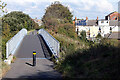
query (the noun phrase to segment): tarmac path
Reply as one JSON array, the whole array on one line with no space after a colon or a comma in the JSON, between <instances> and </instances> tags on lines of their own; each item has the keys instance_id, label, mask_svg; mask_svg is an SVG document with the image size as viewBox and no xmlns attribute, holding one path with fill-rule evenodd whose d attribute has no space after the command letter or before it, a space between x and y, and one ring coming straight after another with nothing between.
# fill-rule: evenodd
<instances>
[{"instance_id":1,"label":"tarmac path","mask_svg":"<svg viewBox=\"0 0 120 80\"><path fill-rule=\"evenodd\" d=\"M43 39L40 35L38 35L36 31L35 31L25 36L20 46L19 45L19 49L17 50L15 55L17 59L16 59L14 63L11 64L11 68L3 78L3 80L6 79L23 79L27 80L31 79L35 80L33 79L38 79L43 78L40 80L48 79L55 80L53 79L59 80L57 79L62 79L61 76L61 74L57 72L57 71L53 69L54 65L54 63L48 59L50 59L50 53ZM36 56L37 58L36 62L36 66L33 66L33 58L32 60L33 54L32 55L34 49L36 52Z\"/></svg>"}]
</instances>

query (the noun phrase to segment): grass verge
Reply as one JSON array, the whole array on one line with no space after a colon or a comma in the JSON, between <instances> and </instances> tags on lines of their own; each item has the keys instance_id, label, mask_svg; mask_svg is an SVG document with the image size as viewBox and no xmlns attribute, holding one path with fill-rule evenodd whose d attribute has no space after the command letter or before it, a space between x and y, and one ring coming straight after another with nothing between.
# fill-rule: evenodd
<instances>
[{"instance_id":1,"label":"grass verge","mask_svg":"<svg viewBox=\"0 0 120 80\"><path fill-rule=\"evenodd\" d=\"M2 61L0 63L0 77L1 79L4 75L5 77L5 75L10 68L10 66L6 64Z\"/></svg>"}]
</instances>

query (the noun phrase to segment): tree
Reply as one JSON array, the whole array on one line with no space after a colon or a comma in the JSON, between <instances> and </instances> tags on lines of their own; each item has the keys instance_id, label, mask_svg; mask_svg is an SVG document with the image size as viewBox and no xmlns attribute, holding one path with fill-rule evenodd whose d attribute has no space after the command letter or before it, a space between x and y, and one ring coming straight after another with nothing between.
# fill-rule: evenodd
<instances>
[{"instance_id":1,"label":"tree","mask_svg":"<svg viewBox=\"0 0 120 80\"><path fill-rule=\"evenodd\" d=\"M14 11L14 12L9 13L3 16L2 19L2 59L5 59L6 53L5 55L6 51L6 42L11 38L20 30L23 28L25 28L29 30L35 28L35 26L39 26L29 17L30 16L22 12L18 11Z\"/></svg>"},{"instance_id":2,"label":"tree","mask_svg":"<svg viewBox=\"0 0 120 80\"><path fill-rule=\"evenodd\" d=\"M25 20L24 28L28 29L27 28L28 26L26 21Z\"/></svg>"},{"instance_id":3,"label":"tree","mask_svg":"<svg viewBox=\"0 0 120 80\"><path fill-rule=\"evenodd\" d=\"M72 19L73 15L72 14L68 8L68 7L63 6L60 2L57 1L53 3L48 7L47 8L45 14L42 19L43 22L46 28L51 28L52 27L53 28L57 26L59 24L63 23L67 23L71 22L72 24Z\"/></svg>"},{"instance_id":4,"label":"tree","mask_svg":"<svg viewBox=\"0 0 120 80\"><path fill-rule=\"evenodd\" d=\"M6 11L4 9L7 4L3 2L0 0L0 17L2 12L3 13Z\"/></svg>"},{"instance_id":5,"label":"tree","mask_svg":"<svg viewBox=\"0 0 120 80\"><path fill-rule=\"evenodd\" d=\"M10 33L10 26L6 23L4 23L2 29L2 36L9 37Z\"/></svg>"},{"instance_id":6,"label":"tree","mask_svg":"<svg viewBox=\"0 0 120 80\"><path fill-rule=\"evenodd\" d=\"M14 31L18 31L22 29L23 28L25 28L29 30L34 28L36 26L34 25L39 26L35 24L37 23L34 22L30 16L20 11L14 11L12 12L7 14L2 17L2 23L6 23L10 26L10 30L11 32Z\"/></svg>"}]
</instances>

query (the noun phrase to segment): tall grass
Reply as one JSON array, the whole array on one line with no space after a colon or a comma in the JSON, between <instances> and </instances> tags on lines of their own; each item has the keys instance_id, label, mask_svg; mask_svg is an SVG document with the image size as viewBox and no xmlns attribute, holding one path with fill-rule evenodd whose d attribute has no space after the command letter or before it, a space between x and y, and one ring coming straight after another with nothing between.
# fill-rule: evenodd
<instances>
[{"instance_id":1,"label":"tall grass","mask_svg":"<svg viewBox=\"0 0 120 80\"><path fill-rule=\"evenodd\" d=\"M2 78L7 72L10 68L10 66L6 64L1 60L0 61L0 78Z\"/></svg>"},{"instance_id":2,"label":"tall grass","mask_svg":"<svg viewBox=\"0 0 120 80\"><path fill-rule=\"evenodd\" d=\"M84 78L82 77L87 78L119 78L119 76L120 72L118 71L120 68L118 65L119 65L120 59L119 61L120 54L117 53L120 51L120 47L112 45L112 44L108 42L108 43L103 41L103 42L99 43L101 44L96 44L87 49L79 49L73 52L73 53L66 56L65 56L64 60L62 60L56 65L56 69L57 69L66 77L71 77Z\"/></svg>"}]
</instances>

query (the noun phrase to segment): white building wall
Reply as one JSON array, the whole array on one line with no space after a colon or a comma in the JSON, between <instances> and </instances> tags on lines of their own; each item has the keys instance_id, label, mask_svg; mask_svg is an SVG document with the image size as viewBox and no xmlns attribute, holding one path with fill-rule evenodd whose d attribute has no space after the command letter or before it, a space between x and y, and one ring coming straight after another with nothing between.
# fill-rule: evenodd
<instances>
[{"instance_id":1,"label":"white building wall","mask_svg":"<svg viewBox=\"0 0 120 80\"><path fill-rule=\"evenodd\" d=\"M99 26L101 29L101 36L104 37L106 33L107 34L110 33L110 27L108 26Z\"/></svg>"},{"instance_id":2,"label":"white building wall","mask_svg":"<svg viewBox=\"0 0 120 80\"><path fill-rule=\"evenodd\" d=\"M99 20L98 23L99 26L109 26L109 21L107 20L101 21L103 20Z\"/></svg>"},{"instance_id":3,"label":"white building wall","mask_svg":"<svg viewBox=\"0 0 120 80\"><path fill-rule=\"evenodd\" d=\"M76 26L76 32L78 28L79 33L77 34L80 35L80 32L84 30L84 31L88 32L90 28L90 26Z\"/></svg>"},{"instance_id":4,"label":"white building wall","mask_svg":"<svg viewBox=\"0 0 120 80\"><path fill-rule=\"evenodd\" d=\"M118 26L113 26L112 32L120 32L120 30Z\"/></svg>"},{"instance_id":5,"label":"white building wall","mask_svg":"<svg viewBox=\"0 0 120 80\"><path fill-rule=\"evenodd\" d=\"M99 27L97 26L94 26L90 27L90 35L91 39L92 37L96 37L97 36L99 31Z\"/></svg>"},{"instance_id":6,"label":"white building wall","mask_svg":"<svg viewBox=\"0 0 120 80\"><path fill-rule=\"evenodd\" d=\"M119 28L118 27L118 26L99 26L101 29L101 34L104 38L104 35L110 33L110 27L112 28L112 32L120 32Z\"/></svg>"},{"instance_id":7,"label":"white building wall","mask_svg":"<svg viewBox=\"0 0 120 80\"><path fill-rule=\"evenodd\" d=\"M79 30L78 35L80 35L80 32L84 30L84 31L88 32L90 29L90 37L96 37L99 32L99 28L101 28L101 36L104 37L106 35L104 34L109 34L110 32L110 27L112 28L112 32L120 32L120 30L118 26L106 26L101 25L97 26L76 26L76 32L78 27L78 32ZM88 38L88 35L87 36Z\"/></svg>"}]
</instances>

